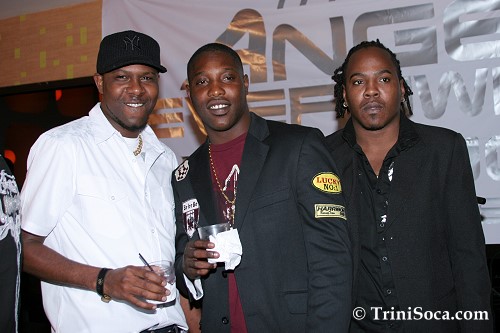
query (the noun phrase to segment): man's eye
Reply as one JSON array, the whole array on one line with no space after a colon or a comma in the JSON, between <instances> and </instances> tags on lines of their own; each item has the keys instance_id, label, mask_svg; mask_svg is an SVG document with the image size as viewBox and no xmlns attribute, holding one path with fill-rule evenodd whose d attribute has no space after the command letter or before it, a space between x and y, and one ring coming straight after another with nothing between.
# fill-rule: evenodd
<instances>
[{"instance_id":1,"label":"man's eye","mask_svg":"<svg viewBox=\"0 0 500 333\"><path fill-rule=\"evenodd\" d=\"M389 82L390 82L390 78L384 77L380 79L382 80L381 81L386 83Z\"/></svg>"},{"instance_id":2,"label":"man's eye","mask_svg":"<svg viewBox=\"0 0 500 333\"><path fill-rule=\"evenodd\" d=\"M207 81L205 79L201 79L197 81L196 80L196 85L201 85L206 84Z\"/></svg>"},{"instance_id":3,"label":"man's eye","mask_svg":"<svg viewBox=\"0 0 500 333\"><path fill-rule=\"evenodd\" d=\"M363 81L361 80L354 80L353 83L353 85L358 85L362 84Z\"/></svg>"}]
</instances>

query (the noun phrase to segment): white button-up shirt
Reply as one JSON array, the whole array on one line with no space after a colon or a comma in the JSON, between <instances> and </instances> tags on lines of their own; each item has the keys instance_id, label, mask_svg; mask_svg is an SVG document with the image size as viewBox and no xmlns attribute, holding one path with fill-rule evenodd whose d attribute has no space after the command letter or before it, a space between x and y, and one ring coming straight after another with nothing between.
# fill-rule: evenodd
<instances>
[{"instance_id":1,"label":"white button-up shirt","mask_svg":"<svg viewBox=\"0 0 500 333\"><path fill-rule=\"evenodd\" d=\"M140 253L149 261L168 260L175 261L175 226L174 203L170 182L172 170L178 165L173 151L159 141L149 126L141 134L144 142L142 153L136 157L128 147L123 137L111 125L102 113L99 102L87 116L51 130L41 135L31 149L28 159L28 172L22 191L22 229L30 233L47 237L44 244L73 261L98 267L117 268L129 265L143 266L138 254ZM175 305L149 312L135 308L129 304L118 301L103 304L96 292L42 282L43 306L55 332L137 332L153 326L160 327L175 324L187 327L178 299Z\"/></svg>"}]
</instances>

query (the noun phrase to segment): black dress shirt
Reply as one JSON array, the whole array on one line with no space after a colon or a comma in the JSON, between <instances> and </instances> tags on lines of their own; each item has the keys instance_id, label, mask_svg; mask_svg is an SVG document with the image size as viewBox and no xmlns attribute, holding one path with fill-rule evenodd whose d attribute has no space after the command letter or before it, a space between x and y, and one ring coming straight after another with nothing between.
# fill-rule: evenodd
<instances>
[{"instance_id":1,"label":"black dress shirt","mask_svg":"<svg viewBox=\"0 0 500 333\"><path fill-rule=\"evenodd\" d=\"M365 319L352 322L352 332L397 332L402 330L401 322L396 320L395 312L401 310L399 304L391 267L391 261L386 244L387 238L386 232L389 219L387 215L391 186L391 182L394 169L397 165L397 158L402 150L408 148L412 141L413 135L402 125L397 143L391 148L384 159L378 178L375 173L361 147L357 144L353 128L345 128L344 137L357 154L359 168L357 172L360 184L358 197L360 198L359 210L360 222L359 226L360 248L360 267L357 284L358 288L355 303L355 307L362 307L366 312Z\"/></svg>"}]
</instances>

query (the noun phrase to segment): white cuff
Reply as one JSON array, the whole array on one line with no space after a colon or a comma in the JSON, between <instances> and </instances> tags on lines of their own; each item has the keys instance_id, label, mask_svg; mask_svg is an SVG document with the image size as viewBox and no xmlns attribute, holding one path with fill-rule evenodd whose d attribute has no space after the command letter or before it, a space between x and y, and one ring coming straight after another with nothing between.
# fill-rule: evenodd
<instances>
[{"instance_id":1,"label":"white cuff","mask_svg":"<svg viewBox=\"0 0 500 333\"><path fill-rule=\"evenodd\" d=\"M193 282L184 274L183 274L186 285L189 291L196 301L202 298L204 294L200 278L196 278Z\"/></svg>"}]
</instances>

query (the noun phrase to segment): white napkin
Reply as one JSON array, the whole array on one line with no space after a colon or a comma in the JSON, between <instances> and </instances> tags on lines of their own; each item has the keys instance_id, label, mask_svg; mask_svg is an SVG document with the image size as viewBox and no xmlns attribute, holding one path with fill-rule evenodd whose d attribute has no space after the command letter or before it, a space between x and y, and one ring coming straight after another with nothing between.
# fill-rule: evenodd
<instances>
[{"instance_id":1,"label":"white napkin","mask_svg":"<svg viewBox=\"0 0 500 333\"><path fill-rule=\"evenodd\" d=\"M212 263L219 262L225 262L225 270L234 270L236 266L240 263L241 259L242 251L242 247L237 229L232 229L227 231L218 233L214 236L210 235L209 238L210 242L214 243L215 247L211 250L219 253L220 254L219 258L209 258L208 262Z\"/></svg>"}]
</instances>

